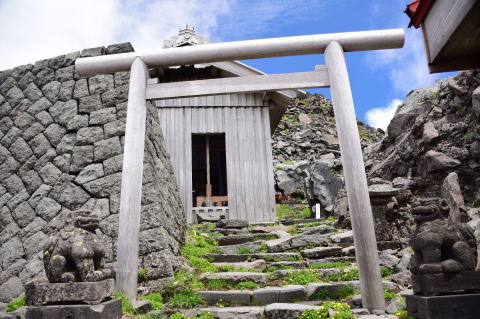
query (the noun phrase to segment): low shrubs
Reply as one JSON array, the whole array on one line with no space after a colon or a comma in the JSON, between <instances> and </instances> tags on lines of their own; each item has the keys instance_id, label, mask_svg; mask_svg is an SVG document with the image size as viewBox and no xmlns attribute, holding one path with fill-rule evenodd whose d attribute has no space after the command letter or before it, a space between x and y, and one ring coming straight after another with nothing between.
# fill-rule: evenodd
<instances>
[{"instance_id":1,"label":"low shrubs","mask_svg":"<svg viewBox=\"0 0 480 319\"><path fill-rule=\"evenodd\" d=\"M354 319L354 316L351 310L349 305L345 303L333 302L326 302L321 305L319 309L308 309L302 313L299 319L326 319L330 318L339 319ZM333 310L334 315L330 317L329 310Z\"/></svg>"},{"instance_id":2,"label":"low shrubs","mask_svg":"<svg viewBox=\"0 0 480 319\"><path fill-rule=\"evenodd\" d=\"M21 307L25 306L25 297L23 297L14 300L8 304L6 309L8 313L16 310Z\"/></svg>"}]
</instances>

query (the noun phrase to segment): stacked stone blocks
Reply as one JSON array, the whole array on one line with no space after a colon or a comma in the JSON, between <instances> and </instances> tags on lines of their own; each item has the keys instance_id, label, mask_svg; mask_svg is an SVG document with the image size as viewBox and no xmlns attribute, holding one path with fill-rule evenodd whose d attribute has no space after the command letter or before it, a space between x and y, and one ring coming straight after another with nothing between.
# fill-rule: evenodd
<instances>
[{"instance_id":1,"label":"stacked stone blocks","mask_svg":"<svg viewBox=\"0 0 480 319\"><path fill-rule=\"evenodd\" d=\"M123 152L128 91L129 72L97 75L89 78L76 75L74 63L76 58L133 51L129 43L88 49L0 72L0 308L9 301L22 294L24 283L44 275L41 252L45 240L63 226L63 218L67 212L79 209L92 210L101 220L98 235L107 246L107 262L115 262ZM185 219L169 158L166 152L155 108L148 102L148 108L144 162L144 183L142 201L142 220L140 238L141 268L149 269L148 275L153 279L171 276L178 263L175 258L184 239Z\"/></svg>"}]
</instances>

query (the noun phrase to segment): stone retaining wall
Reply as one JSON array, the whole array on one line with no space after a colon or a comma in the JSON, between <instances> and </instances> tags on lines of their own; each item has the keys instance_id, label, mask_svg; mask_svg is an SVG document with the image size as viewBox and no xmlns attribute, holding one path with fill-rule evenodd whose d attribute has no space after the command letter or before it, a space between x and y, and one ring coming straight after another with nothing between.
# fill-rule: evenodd
<instances>
[{"instance_id":1,"label":"stone retaining wall","mask_svg":"<svg viewBox=\"0 0 480 319\"><path fill-rule=\"evenodd\" d=\"M134 51L129 43L88 49L0 72L0 309L9 301L23 293L23 286L26 282L44 275L41 251L48 236L57 232L63 225L63 218L67 212L79 209L91 209L101 220L98 234L108 247L107 263L115 262L125 122L128 92L129 71L88 77L79 77L75 72L74 65L75 58ZM155 108L148 103L145 150L140 243L141 260L139 267L148 269L148 277L153 279L171 276L178 263L175 257L184 240L185 218L169 158L166 152Z\"/></svg>"}]
</instances>

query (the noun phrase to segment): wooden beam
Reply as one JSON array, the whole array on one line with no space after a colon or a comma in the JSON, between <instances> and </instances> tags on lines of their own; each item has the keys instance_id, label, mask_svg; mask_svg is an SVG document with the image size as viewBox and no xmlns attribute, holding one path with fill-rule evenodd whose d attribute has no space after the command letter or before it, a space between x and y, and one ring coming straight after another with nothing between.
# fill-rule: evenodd
<instances>
[{"instance_id":1,"label":"wooden beam","mask_svg":"<svg viewBox=\"0 0 480 319\"><path fill-rule=\"evenodd\" d=\"M223 94L240 93L246 93L264 91L275 91L287 89L329 87L328 72L326 66L323 66L316 71L282 74L259 75L203 80L151 84L147 85L146 99L164 99L168 98Z\"/></svg>"},{"instance_id":2,"label":"wooden beam","mask_svg":"<svg viewBox=\"0 0 480 319\"><path fill-rule=\"evenodd\" d=\"M401 48L404 43L404 29L390 29L388 30L378 30L299 36L264 39L219 43L160 49L144 52L135 52L80 58L75 61L76 71L79 75L90 75L102 73L110 73L129 70L131 64L136 57L140 57L149 67L161 67L238 60L273 57L318 54L322 54L331 41L338 41L346 51L360 51Z\"/></svg>"},{"instance_id":3,"label":"wooden beam","mask_svg":"<svg viewBox=\"0 0 480 319\"><path fill-rule=\"evenodd\" d=\"M371 310L385 310L385 304L380 272L373 219L363 159L353 101L343 50L338 42L333 41L328 46L325 52L325 59L329 70L330 86L340 147L353 233L358 267L363 308Z\"/></svg>"},{"instance_id":4,"label":"wooden beam","mask_svg":"<svg viewBox=\"0 0 480 319\"><path fill-rule=\"evenodd\" d=\"M129 88L127 111L121 187L117 256L116 289L122 291L130 298L136 298L137 294L140 219L144 152L146 116L146 102L145 93L148 76L148 69L140 58L136 58L131 66Z\"/></svg>"}]
</instances>

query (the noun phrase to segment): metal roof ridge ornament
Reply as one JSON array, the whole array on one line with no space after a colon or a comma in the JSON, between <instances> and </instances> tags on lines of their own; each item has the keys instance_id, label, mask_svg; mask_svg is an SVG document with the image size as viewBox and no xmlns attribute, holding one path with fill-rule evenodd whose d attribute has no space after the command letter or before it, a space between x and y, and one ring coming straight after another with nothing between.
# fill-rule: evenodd
<instances>
[{"instance_id":1,"label":"metal roof ridge ornament","mask_svg":"<svg viewBox=\"0 0 480 319\"><path fill-rule=\"evenodd\" d=\"M187 24L186 27L182 29L179 29L178 35L171 37L163 42L163 48L169 48L186 46L206 44L211 43L208 39L201 36L197 35L194 27L189 28Z\"/></svg>"}]
</instances>

